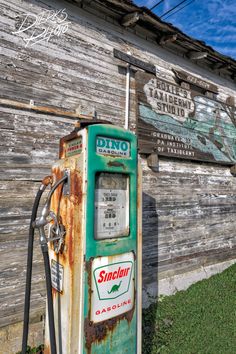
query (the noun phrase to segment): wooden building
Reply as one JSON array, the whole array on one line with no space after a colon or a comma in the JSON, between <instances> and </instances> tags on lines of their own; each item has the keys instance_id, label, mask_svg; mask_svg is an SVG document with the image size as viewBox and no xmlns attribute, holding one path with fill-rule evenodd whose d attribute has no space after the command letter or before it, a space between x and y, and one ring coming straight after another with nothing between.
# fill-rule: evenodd
<instances>
[{"instance_id":1,"label":"wooden building","mask_svg":"<svg viewBox=\"0 0 236 354\"><path fill-rule=\"evenodd\" d=\"M28 228L34 196L42 178L50 173L50 167L58 156L59 139L70 132L80 116L95 115L120 126L127 125L139 137L139 153L143 168L143 285L144 305L148 304L151 298L161 293L169 294L186 287L193 282L222 270L235 261L236 237L236 182L235 178L236 150L236 61L215 51L204 43L189 37L171 25L162 21L147 9L138 7L128 0L82 0L72 1L0 0L1 52L0 141L0 353L13 353L20 349L25 283ZM45 306L45 288L41 254L38 247L34 255L34 264L31 315L31 341L35 343L42 340L42 318Z\"/></svg>"}]
</instances>

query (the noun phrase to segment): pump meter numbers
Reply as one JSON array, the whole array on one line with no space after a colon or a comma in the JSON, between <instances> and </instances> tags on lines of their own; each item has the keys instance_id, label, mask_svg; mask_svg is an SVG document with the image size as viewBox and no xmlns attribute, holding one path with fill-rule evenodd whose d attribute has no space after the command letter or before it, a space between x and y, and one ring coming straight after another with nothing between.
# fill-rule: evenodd
<instances>
[{"instance_id":1,"label":"pump meter numbers","mask_svg":"<svg viewBox=\"0 0 236 354\"><path fill-rule=\"evenodd\" d=\"M129 234L129 191L128 178L126 175L111 173L100 173L96 178L95 201L95 238L100 239L117 237L128 236Z\"/></svg>"},{"instance_id":2,"label":"pump meter numbers","mask_svg":"<svg viewBox=\"0 0 236 354\"><path fill-rule=\"evenodd\" d=\"M113 207L112 203L108 204L106 209L105 207L104 214L105 219L113 219L117 217L117 214L115 208L116 207L115 205L113 209ZM116 202L118 195L117 197L117 193L112 193L111 191L108 193L105 192L103 195L103 199L102 197L103 202ZM110 222L106 224L104 221L103 227L108 227L109 224L109 227L112 227L112 223ZM118 223L114 222L114 226L116 226L116 224ZM110 209L109 207L110 204Z\"/></svg>"}]
</instances>

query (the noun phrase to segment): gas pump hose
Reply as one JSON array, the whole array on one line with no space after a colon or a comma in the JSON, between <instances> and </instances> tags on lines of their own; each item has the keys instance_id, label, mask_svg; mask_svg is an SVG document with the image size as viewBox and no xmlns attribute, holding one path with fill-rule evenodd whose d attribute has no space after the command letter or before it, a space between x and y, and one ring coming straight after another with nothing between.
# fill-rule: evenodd
<instances>
[{"instance_id":1,"label":"gas pump hose","mask_svg":"<svg viewBox=\"0 0 236 354\"><path fill-rule=\"evenodd\" d=\"M48 245L46 244L42 244L41 247L44 260L45 274L46 281L47 297L48 318L49 327L50 343L51 354L57 354L56 343L55 331L54 314L53 303L52 292L51 279L50 260L49 262Z\"/></svg>"},{"instance_id":2,"label":"gas pump hose","mask_svg":"<svg viewBox=\"0 0 236 354\"><path fill-rule=\"evenodd\" d=\"M33 249L35 229L34 230L33 223L35 222L39 205L42 195L47 187L52 181L51 176L49 176L44 178L40 187L36 195L33 206L31 217L29 230L28 249L27 265L26 282L25 292L24 315L23 332L22 345L22 354L25 354L27 350L28 333L29 325L30 297L31 293L32 266L33 256Z\"/></svg>"},{"instance_id":3,"label":"gas pump hose","mask_svg":"<svg viewBox=\"0 0 236 354\"><path fill-rule=\"evenodd\" d=\"M45 177L36 195L32 211L29 231L28 252L27 264L26 285L25 297L24 318L23 330L22 349L22 354L26 354L27 350L28 333L29 325L29 320L30 300L31 290L32 268L33 253L34 233L35 228L39 228L40 237L40 241L44 262L46 283L47 293L47 301L50 343L51 354L57 354L55 332L54 315L52 293L51 278L51 274L48 250L47 239L45 233L44 226L48 223L47 218L50 212L50 205L51 199L53 194L60 184L63 184L68 179L68 175L64 175L60 180L56 182L49 193L47 200L43 209L42 214L38 221L36 220L39 203L43 193L48 185L52 183L52 176Z\"/></svg>"}]
</instances>

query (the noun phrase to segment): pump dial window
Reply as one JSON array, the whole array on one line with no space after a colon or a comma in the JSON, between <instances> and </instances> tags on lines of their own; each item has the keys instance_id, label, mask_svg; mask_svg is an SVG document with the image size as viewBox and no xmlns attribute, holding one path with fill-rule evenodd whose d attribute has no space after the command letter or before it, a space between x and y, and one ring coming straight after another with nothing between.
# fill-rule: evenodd
<instances>
[{"instance_id":1,"label":"pump dial window","mask_svg":"<svg viewBox=\"0 0 236 354\"><path fill-rule=\"evenodd\" d=\"M95 239L101 239L121 237L129 235L129 178L127 175L114 173L103 173L96 174L95 193L95 218L94 222L95 230Z\"/></svg>"}]
</instances>

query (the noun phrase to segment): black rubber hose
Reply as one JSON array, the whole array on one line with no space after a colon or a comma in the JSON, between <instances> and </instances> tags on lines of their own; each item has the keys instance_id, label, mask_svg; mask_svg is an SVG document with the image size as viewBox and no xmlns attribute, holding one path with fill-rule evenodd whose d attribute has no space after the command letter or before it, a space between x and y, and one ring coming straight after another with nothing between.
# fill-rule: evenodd
<instances>
[{"instance_id":1,"label":"black rubber hose","mask_svg":"<svg viewBox=\"0 0 236 354\"><path fill-rule=\"evenodd\" d=\"M53 300L52 294L51 275L51 271L49 258L47 241L45 239L45 242L41 243L41 248L43 256L44 261L45 275L46 281L47 297L48 319L49 330L50 342L50 346L51 354L57 354L56 344L55 329L54 315ZM50 192L47 198L47 200L46 204L49 209L50 205L50 204L52 196L57 187L68 179L68 175L64 175L60 180L55 183Z\"/></svg>"},{"instance_id":2,"label":"black rubber hose","mask_svg":"<svg viewBox=\"0 0 236 354\"><path fill-rule=\"evenodd\" d=\"M45 271L46 284L47 292L47 298L48 316L49 330L50 340L50 344L51 354L56 354L57 352L56 347L55 328L54 317L53 300L52 295L51 276L50 263L49 259L48 248L47 243L41 245L41 247L43 255Z\"/></svg>"},{"instance_id":3,"label":"black rubber hose","mask_svg":"<svg viewBox=\"0 0 236 354\"><path fill-rule=\"evenodd\" d=\"M41 197L47 186L52 182L51 175L44 178L35 198L31 216L29 232L28 249L27 265L26 282L25 294L24 317L23 329L22 348L22 354L26 354L27 350L29 323L30 302L31 288L32 270L33 254L33 250L35 227L35 223L38 209ZM41 247L43 255L45 268L46 281L48 302L48 310L49 324L50 338L51 354L56 354L56 345L55 332L54 317L52 296L51 283L51 277L48 250L47 244L42 244ZM67 180L68 176L64 176L61 180L56 183L52 188L47 199L47 204L49 207L52 195L56 189L59 185Z\"/></svg>"},{"instance_id":4,"label":"black rubber hose","mask_svg":"<svg viewBox=\"0 0 236 354\"><path fill-rule=\"evenodd\" d=\"M24 316L23 328L22 349L22 354L26 354L27 350L28 335L29 323L30 299L31 291L32 267L33 255L34 231L33 223L35 222L39 205L40 200L42 195L44 191L47 187L47 184L42 184L39 189L36 195L33 206L30 223L29 231L28 248L27 266L26 281L25 293Z\"/></svg>"}]
</instances>

